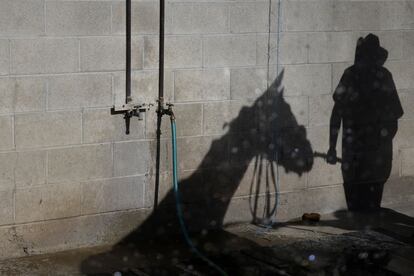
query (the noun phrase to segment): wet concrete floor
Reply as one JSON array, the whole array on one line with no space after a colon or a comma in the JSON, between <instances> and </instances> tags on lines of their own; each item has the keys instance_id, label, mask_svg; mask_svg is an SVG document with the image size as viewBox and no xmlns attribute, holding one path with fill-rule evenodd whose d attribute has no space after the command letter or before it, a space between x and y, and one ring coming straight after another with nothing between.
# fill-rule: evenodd
<instances>
[{"instance_id":1,"label":"wet concrete floor","mask_svg":"<svg viewBox=\"0 0 414 276\"><path fill-rule=\"evenodd\" d=\"M307 223L299 220L277 225L270 229L249 224L232 225L221 231L205 233L196 241L198 248L229 275L376 275L414 275L414 203L395 206L373 213L361 213L357 214L344 211L340 211L327 215L323 215L319 223ZM87 248L51 254L19 258L0 261L0 275L178 275L220 275L214 268L198 257L178 238L173 238L149 246L147 250L133 248L105 247Z\"/></svg>"}]
</instances>

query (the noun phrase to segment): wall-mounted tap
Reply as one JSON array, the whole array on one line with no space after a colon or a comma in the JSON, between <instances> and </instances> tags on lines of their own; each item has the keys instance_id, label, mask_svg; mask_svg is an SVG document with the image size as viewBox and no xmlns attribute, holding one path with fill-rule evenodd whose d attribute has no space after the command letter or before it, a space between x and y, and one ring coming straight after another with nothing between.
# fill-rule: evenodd
<instances>
[{"instance_id":1,"label":"wall-mounted tap","mask_svg":"<svg viewBox=\"0 0 414 276\"><path fill-rule=\"evenodd\" d=\"M138 104L131 102L125 104L120 107L115 107L115 106L111 108L111 113L112 115L119 114L124 114L125 123L127 136L130 132L130 120L133 116L138 118L138 120L143 120L143 113L149 110L152 105L153 107L153 104Z\"/></svg>"},{"instance_id":2,"label":"wall-mounted tap","mask_svg":"<svg viewBox=\"0 0 414 276\"><path fill-rule=\"evenodd\" d=\"M173 119L175 119L175 118L173 110L173 106L175 106L171 103L165 103L166 107L162 106L164 105L159 105L158 110L157 108L157 113L161 116L165 115L169 116Z\"/></svg>"}]
</instances>

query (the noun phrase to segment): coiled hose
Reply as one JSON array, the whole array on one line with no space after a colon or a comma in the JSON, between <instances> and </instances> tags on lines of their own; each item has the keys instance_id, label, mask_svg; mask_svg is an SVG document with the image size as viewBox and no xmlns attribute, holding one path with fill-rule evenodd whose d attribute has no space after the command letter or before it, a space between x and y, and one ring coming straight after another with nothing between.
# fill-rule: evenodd
<instances>
[{"instance_id":1,"label":"coiled hose","mask_svg":"<svg viewBox=\"0 0 414 276\"><path fill-rule=\"evenodd\" d=\"M222 269L202 253L197 249L191 240L186 226L184 221L183 214L181 206L181 199L179 191L178 176L178 171L177 167L178 165L177 150L176 127L175 117L171 110L170 117L171 122L172 142L172 154L173 176L173 184L175 197L176 207L177 214L180 225L181 230L186 242L194 253L204 261L216 270L220 275L225 276L229 275Z\"/></svg>"}]
</instances>

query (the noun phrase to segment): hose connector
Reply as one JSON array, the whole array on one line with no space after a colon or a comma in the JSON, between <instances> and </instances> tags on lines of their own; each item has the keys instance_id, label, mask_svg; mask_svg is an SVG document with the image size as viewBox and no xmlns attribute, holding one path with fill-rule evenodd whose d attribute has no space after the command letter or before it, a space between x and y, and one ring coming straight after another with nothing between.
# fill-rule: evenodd
<instances>
[{"instance_id":1,"label":"hose connector","mask_svg":"<svg viewBox=\"0 0 414 276\"><path fill-rule=\"evenodd\" d=\"M167 108L166 106L165 108L162 104L160 104L158 109L157 112L161 117L164 115L170 116L171 121L172 120L175 120L175 116L173 110L173 106L175 106L171 103L166 103Z\"/></svg>"},{"instance_id":2,"label":"hose connector","mask_svg":"<svg viewBox=\"0 0 414 276\"><path fill-rule=\"evenodd\" d=\"M171 103L167 103L166 106L167 104L167 109L165 110L165 114L169 116L170 116L171 121L175 121L175 115L172 108L174 105Z\"/></svg>"}]
</instances>

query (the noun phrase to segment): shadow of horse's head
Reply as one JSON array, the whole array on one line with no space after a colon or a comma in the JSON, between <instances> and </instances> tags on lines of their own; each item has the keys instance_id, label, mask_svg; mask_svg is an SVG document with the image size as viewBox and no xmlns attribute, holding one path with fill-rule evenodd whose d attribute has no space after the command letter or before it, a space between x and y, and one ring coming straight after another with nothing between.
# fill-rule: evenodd
<instances>
[{"instance_id":1,"label":"shadow of horse's head","mask_svg":"<svg viewBox=\"0 0 414 276\"><path fill-rule=\"evenodd\" d=\"M283 76L283 71L267 90L249 106L244 106L240 111L237 117L227 124L228 132L221 137L213 141L208 151L197 170L188 177L180 180L179 187L180 200L176 206L181 206L187 229L193 234L201 235L199 247L204 248L203 243L211 243L208 239L203 236L203 231L222 227L227 210L236 191L251 161L255 159L257 167L261 167L262 161L280 165L288 172L292 172L300 175L311 169L313 162L312 147L306 137L306 131L303 125L299 125L289 105L284 98L281 83ZM115 260L113 266L117 269L121 267L133 267L139 264L135 252L143 252L147 256L152 254L159 256L157 249L176 257L175 252L178 245L174 244L167 248L165 242L171 242L169 236L177 234L181 231L177 215L176 208L172 205L179 196L171 188L159 204L156 210L136 229L123 239L108 253L89 258L82 264L82 271L103 271L108 264L107 258ZM274 215L277 206L267 206L266 219ZM274 194L278 192L275 185L275 178L269 181L264 181L269 188L272 184L274 188ZM231 158L231 167L225 160L230 146L236 150L230 150ZM257 206L253 206L253 221L257 221ZM129 252L128 263L124 261L125 251ZM259 168L256 180L261 177ZM153 244L160 244L158 249Z\"/></svg>"},{"instance_id":2,"label":"shadow of horse's head","mask_svg":"<svg viewBox=\"0 0 414 276\"><path fill-rule=\"evenodd\" d=\"M254 102L251 106L242 108L239 114L234 120L229 123L229 130L230 132L242 129L247 130L247 134L242 138L249 141L251 153L251 157L260 156L269 161L274 162L283 167L286 172L292 172L300 175L303 173L311 170L313 163L313 153L311 145L307 138L306 128L298 123L289 105L286 101L284 97L282 82L284 72L282 71L265 92L258 98Z\"/></svg>"}]
</instances>

